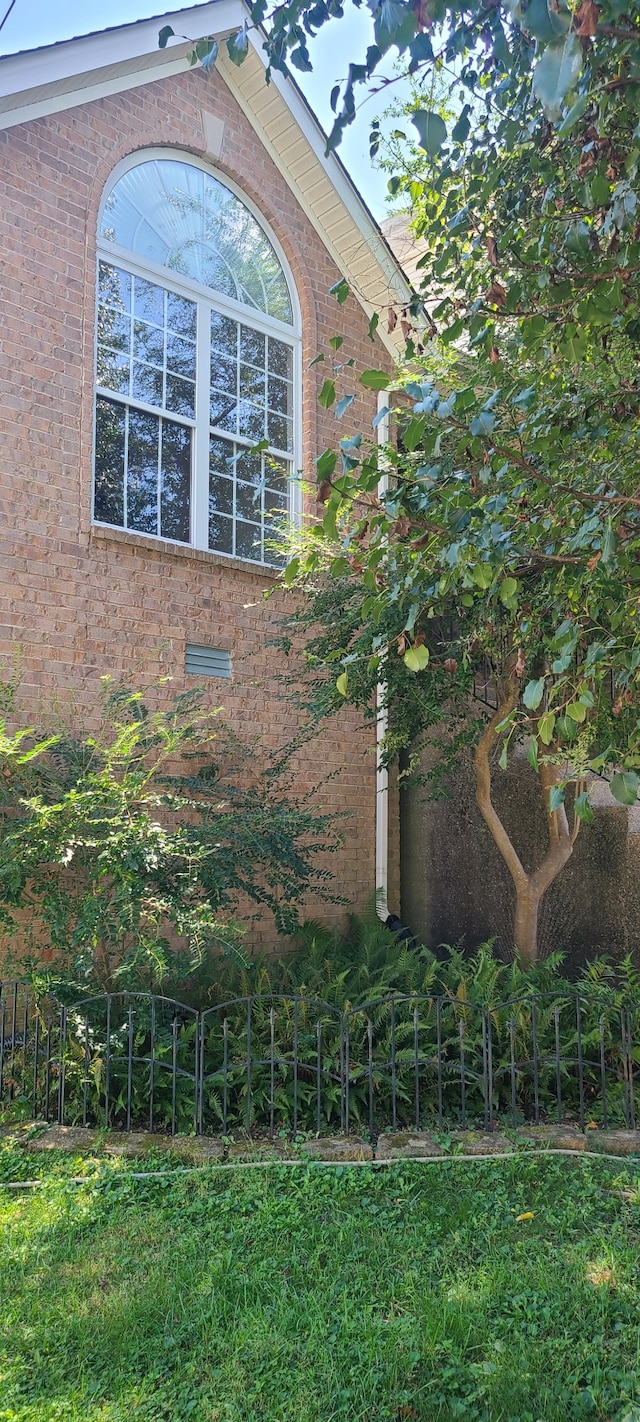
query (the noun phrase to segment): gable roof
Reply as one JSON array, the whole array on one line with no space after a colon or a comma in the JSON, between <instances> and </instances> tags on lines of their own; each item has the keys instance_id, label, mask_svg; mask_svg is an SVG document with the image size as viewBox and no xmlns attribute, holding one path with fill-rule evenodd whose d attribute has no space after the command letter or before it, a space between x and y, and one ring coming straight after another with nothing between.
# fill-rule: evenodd
<instances>
[{"instance_id":1,"label":"gable roof","mask_svg":"<svg viewBox=\"0 0 640 1422\"><path fill-rule=\"evenodd\" d=\"M406 304L412 292L405 274L342 163L335 154L325 155L326 136L293 77L274 72L270 85L265 84L266 60L258 31L249 30L250 52L241 67L233 66L222 47L215 65L368 316L390 304ZM242 0L212 0L193 8L115 27L19 54L0 57L0 128L7 128L180 73L189 68L187 55L195 39L207 34L221 37L240 28L248 13ZM188 42L177 38L160 51L157 34L164 24L190 36ZM385 332L381 322L379 334L395 358L404 347L404 341Z\"/></svg>"}]
</instances>

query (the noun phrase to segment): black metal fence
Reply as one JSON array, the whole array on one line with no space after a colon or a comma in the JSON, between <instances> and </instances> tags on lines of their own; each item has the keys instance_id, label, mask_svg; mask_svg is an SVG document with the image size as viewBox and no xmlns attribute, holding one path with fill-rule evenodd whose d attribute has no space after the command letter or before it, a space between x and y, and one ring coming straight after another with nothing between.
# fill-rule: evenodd
<instances>
[{"instance_id":1,"label":"black metal fence","mask_svg":"<svg viewBox=\"0 0 640 1422\"><path fill-rule=\"evenodd\" d=\"M54 1122L167 1132L224 1133L239 1129L260 1134L365 1130L374 1138L382 1129L443 1129L480 1126L489 1131L501 1124L567 1122L636 1128L635 1085L640 1065L639 1005L578 993L535 993L501 1004L479 1005L451 996L389 995L342 1009L305 995L263 995L233 999L201 1011L162 996L124 992L94 996L67 1005L50 996L35 997L26 984L0 984L0 1111L9 1117L22 1115Z\"/></svg>"}]
</instances>

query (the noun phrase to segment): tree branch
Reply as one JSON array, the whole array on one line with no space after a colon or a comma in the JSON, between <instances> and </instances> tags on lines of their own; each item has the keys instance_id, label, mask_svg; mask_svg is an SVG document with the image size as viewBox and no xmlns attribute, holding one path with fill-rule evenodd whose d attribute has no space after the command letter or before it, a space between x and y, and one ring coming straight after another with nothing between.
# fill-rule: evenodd
<instances>
[{"instance_id":1,"label":"tree branch","mask_svg":"<svg viewBox=\"0 0 640 1422\"><path fill-rule=\"evenodd\" d=\"M509 870L517 892L521 892L526 885L527 875L514 846L493 804L491 796L491 774L490 757L497 738L497 727L517 704L520 696L520 684L514 679L510 683L501 703L486 727L476 747L474 758L476 777L476 796L478 807Z\"/></svg>"}]
</instances>

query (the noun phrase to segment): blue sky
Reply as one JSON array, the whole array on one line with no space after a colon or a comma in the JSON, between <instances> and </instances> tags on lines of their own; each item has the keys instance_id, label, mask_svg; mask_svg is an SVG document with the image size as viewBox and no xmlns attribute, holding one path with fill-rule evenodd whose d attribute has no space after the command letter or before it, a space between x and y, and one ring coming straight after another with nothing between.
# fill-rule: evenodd
<instances>
[{"instance_id":1,"label":"blue sky","mask_svg":"<svg viewBox=\"0 0 640 1422\"><path fill-rule=\"evenodd\" d=\"M85 0L56 0L55 5L43 0L17 0L0 34L0 55L52 43L91 31L152 16L162 11L162 0L95 0L89 8ZM349 59L360 59L372 39L372 29L368 11L348 5L344 19L329 23L311 44L310 50L315 72L309 75L295 75L325 129L331 126L329 96L332 85L344 77ZM382 115L392 98L397 98L399 85L395 85L388 95L369 97L354 125L347 131L340 149L340 155L362 195L378 219L385 216L386 177L372 169L368 154L368 135L371 118ZM0 20L8 7L10 0L0 0ZM390 59L382 72L394 73Z\"/></svg>"}]
</instances>

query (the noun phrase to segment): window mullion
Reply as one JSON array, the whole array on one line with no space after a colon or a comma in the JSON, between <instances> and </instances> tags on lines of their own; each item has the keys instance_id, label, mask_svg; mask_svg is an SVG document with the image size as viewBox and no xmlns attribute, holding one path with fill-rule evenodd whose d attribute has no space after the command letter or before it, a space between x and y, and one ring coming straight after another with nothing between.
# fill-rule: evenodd
<instances>
[{"instance_id":1,"label":"window mullion","mask_svg":"<svg viewBox=\"0 0 640 1422\"><path fill-rule=\"evenodd\" d=\"M194 437L192 484L193 492L193 530L192 537L195 547L208 550L209 542L209 414L210 392L210 308L202 301L198 301L196 351L196 419Z\"/></svg>"}]
</instances>

